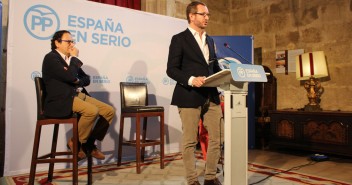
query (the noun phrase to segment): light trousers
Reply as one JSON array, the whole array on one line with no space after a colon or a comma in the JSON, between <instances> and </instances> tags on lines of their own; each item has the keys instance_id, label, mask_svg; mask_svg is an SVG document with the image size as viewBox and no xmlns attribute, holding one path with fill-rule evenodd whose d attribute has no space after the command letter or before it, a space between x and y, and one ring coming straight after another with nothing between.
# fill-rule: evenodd
<instances>
[{"instance_id":1,"label":"light trousers","mask_svg":"<svg viewBox=\"0 0 352 185\"><path fill-rule=\"evenodd\" d=\"M99 116L101 116L105 119L108 124L111 124L112 120L115 115L115 109L111 106L92 97L88 96L87 95L83 93L79 93L75 98L74 96L73 107L73 112L79 113L81 116L79 120L78 125L79 141L82 143L86 143L92 131L95 122ZM97 124L103 123L98 121ZM99 125L94 126L99 128ZM103 133L104 135L107 133Z\"/></svg>"},{"instance_id":2,"label":"light trousers","mask_svg":"<svg viewBox=\"0 0 352 185\"><path fill-rule=\"evenodd\" d=\"M186 178L189 184L191 184L196 181L198 181L198 177L195 164L195 153L196 145L198 142L198 124L200 120L201 107L196 108L178 108L182 124L183 135L182 136L183 161L185 168ZM204 126L207 130L209 139L208 144L206 164L205 174L204 178L207 180L213 180L216 176L217 170L217 166L220 156L221 148L220 144L222 143L223 137L223 116L221 106L210 102L209 110L204 114L204 118L203 122Z\"/></svg>"}]
</instances>

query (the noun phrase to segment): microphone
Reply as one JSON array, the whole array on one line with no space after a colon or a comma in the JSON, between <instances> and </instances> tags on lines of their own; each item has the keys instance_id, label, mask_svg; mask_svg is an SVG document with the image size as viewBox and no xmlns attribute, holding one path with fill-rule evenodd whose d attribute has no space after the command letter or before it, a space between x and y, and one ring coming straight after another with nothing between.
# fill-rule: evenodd
<instances>
[{"instance_id":1,"label":"microphone","mask_svg":"<svg viewBox=\"0 0 352 185\"><path fill-rule=\"evenodd\" d=\"M250 62L245 58L237 52L231 48L229 44L228 43L224 43L224 46L229 49L234 53L241 57L242 59L249 63L252 63Z\"/></svg>"}]
</instances>

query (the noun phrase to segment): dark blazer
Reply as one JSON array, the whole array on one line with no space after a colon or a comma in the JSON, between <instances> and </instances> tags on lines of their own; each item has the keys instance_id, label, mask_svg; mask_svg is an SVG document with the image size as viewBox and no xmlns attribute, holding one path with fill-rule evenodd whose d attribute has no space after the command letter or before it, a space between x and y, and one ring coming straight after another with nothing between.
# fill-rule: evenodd
<instances>
[{"instance_id":1,"label":"dark blazer","mask_svg":"<svg viewBox=\"0 0 352 185\"><path fill-rule=\"evenodd\" d=\"M209 76L221 70L219 67L217 60L216 60L208 65L194 37L189 29L187 29L180 33L173 36L171 42L169 49L169 53L166 73L170 78L174 79L177 83L175 87L172 99L171 104L183 108L195 108L203 105L208 97L209 97L212 102L219 104L220 102L219 98L219 94L216 87L193 87L188 85L188 81L191 76L197 77L200 76ZM209 49L209 59L215 59L216 57L213 39L206 34L206 39Z\"/></svg>"},{"instance_id":2,"label":"dark blazer","mask_svg":"<svg viewBox=\"0 0 352 185\"><path fill-rule=\"evenodd\" d=\"M74 96L76 96L76 90L77 86L85 86L89 85L90 81L90 77L81 69L82 62L77 58L73 56L69 66L56 50L51 50L44 58L42 66L42 75L45 86L46 94L44 105L44 115L50 117L57 117L57 118L70 116L72 113L72 108ZM80 79L80 84L78 85L74 83L78 79L76 78Z\"/></svg>"}]
</instances>

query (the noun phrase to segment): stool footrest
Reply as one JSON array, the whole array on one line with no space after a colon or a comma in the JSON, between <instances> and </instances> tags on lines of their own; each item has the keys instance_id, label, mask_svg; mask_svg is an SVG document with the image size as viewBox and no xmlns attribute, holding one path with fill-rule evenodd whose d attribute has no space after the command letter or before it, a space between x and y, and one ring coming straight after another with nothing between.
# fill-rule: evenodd
<instances>
[{"instance_id":1,"label":"stool footrest","mask_svg":"<svg viewBox=\"0 0 352 185\"><path fill-rule=\"evenodd\" d=\"M142 147L146 146L159 145L161 144L161 141L159 140L147 140L143 142L141 140L140 145ZM136 146L137 144L136 145L136 140L132 140L130 141L123 141L122 144L125 145L132 146Z\"/></svg>"},{"instance_id":2,"label":"stool footrest","mask_svg":"<svg viewBox=\"0 0 352 185\"><path fill-rule=\"evenodd\" d=\"M53 158L49 159L40 159L35 162L39 163L61 163L72 162L73 160L73 158Z\"/></svg>"},{"instance_id":3,"label":"stool footrest","mask_svg":"<svg viewBox=\"0 0 352 185\"><path fill-rule=\"evenodd\" d=\"M68 155L72 155L72 152L57 152L52 154L50 153L37 157L37 159L44 159L52 157L50 156L52 155L57 156Z\"/></svg>"}]
</instances>

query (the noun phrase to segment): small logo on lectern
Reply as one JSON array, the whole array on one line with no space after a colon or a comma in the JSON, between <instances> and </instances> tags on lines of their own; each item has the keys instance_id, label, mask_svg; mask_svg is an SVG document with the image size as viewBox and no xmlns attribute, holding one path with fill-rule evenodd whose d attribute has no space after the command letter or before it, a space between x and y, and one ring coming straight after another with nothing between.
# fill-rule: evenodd
<instances>
[{"instance_id":1,"label":"small logo on lectern","mask_svg":"<svg viewBox=\"0 0 352 185\"><path fill-rule=\"evenodd\" d=\"M237 68L237 72L239 76L239 77L244 78L245 78L246 74L245 70L241 67L239 67Z\"/></svg>"}]
</instances>

